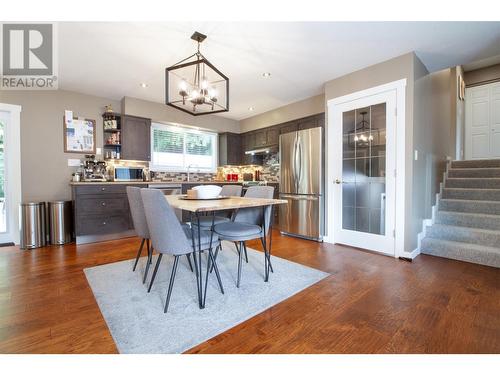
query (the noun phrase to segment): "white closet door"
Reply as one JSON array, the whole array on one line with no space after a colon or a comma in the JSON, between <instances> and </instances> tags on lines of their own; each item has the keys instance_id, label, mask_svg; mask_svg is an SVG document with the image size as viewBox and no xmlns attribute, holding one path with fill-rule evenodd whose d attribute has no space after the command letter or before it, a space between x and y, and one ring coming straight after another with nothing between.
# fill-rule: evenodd
<instances>
[{"instance_id":1,"label":"white closet door","mask_svg":"<svg viewBox=\"0 0 500 375\"><path fill-rule=\"evenodd\" d=\"M466 102L466 159L477 159L488 158L490 155L490 145L489 108L489 88L485 86L472 87L474 88L467 89Z\"/></svg>"},{"instance_id":2,"label":"white closet door","mask_svg":"<svg viewBox=\"0 0 500 375\"><path fill-rule=\"evenodd\" d=\"M477 159L500 158L500 83L494 83L475 87L468 88L466 94L466 146L465 155L466 159Z\"/></svg>"},{"instance_id":3,"label":"white closet door","mask_svg":"<svg viewBox=\"0 0 500 375\"><path fill-rule=\"evenodd\" d=\"M494 158L500 158L500 83L496 83L491 86L490 91L490 131L491 135L490 142L490 156Z\"/></svg>"}]
</instances>

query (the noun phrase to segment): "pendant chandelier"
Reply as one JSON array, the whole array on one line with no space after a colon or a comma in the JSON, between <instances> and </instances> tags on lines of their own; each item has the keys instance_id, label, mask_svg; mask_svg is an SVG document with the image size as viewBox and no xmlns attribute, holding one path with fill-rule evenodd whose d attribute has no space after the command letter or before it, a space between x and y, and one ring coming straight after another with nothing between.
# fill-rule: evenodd
<instances>
[{"instance_id":1,"label":"pendant chandelier","mask_svg":"<svg viewBox=\"0 0 500 375\"><path fill-rule=\"evenodd\" d=\"M171 66L166 69L166 104L195 116L229 111L229 79L207 60L200 52L200 45L207 37L197 31L190 37L197 42L197 51L192 55Z\"/></svg>"},{"instance_id":2,"label":"pendant chandelier","mask_svg":"<svg viewBox=\"0 0 500 375\"><path fill-rule=\"evenodd\" d=\"M370 122L366 120L365 116L369 113L365 110L358 113L363 117L359 123L356 123L356 117L357 113L355 111L355 125L354 129L349 132L348 136L349 145L353 148L355 144L359 148L366 148L370 146L370 145L375 146L379 144L379 137L380 139L379 129L371 129ZM371 122L371 107L369 108L370 112L370 120Z\"/></svg>"}]
</instances>

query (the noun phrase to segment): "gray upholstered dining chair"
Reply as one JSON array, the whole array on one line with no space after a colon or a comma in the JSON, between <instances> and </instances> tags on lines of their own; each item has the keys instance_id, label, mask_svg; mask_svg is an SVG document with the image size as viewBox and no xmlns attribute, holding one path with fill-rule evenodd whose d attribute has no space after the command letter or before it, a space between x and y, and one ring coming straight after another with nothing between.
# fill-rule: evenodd
<instances>
[{"instance_id":1,"label":"gray upholstered dining chair","mask_svg":"<svg viewBox=\"0 0 500 375\"><path fill-rule=\"evenodd\" d=\"M150 244L150 236L143 205L143 201L140 193L141 189L140 187L127 186L126 189L129 205L133 223L137 236L142 239L133 268L133 271L135 271L145 243L146 243L147 253L147 260L146 267L143 279L143 284L146 282L150 264L152 263L153 248ZM187 255L190 268L193 272L193 268L191 263L190 254Z\"/></svg>"},{"instance_id":2,"label":"gray upholstered dining chair","mask_svg":"<svg viewBox=\"0 0 500 375\"><path fill-rule=\"evenodd\" d=\"M239 255L238 266L237 287L239 287L241 278L242 258L243 253L246 249L245 241L260 238L264 249L265 259L265 279L267 282L268 274L268 267L272 269L270 262L270 256L267 250L266 235L267 237L271 223L271 206L266 207L246 208L239 209L234 216L233 220L215 225L213 230L218 236L220 240L228 240L239 244L238 255ZM261 198L272 199L274 194L274 187L268 186L250 186L246 192L245 197L252 198ZM266 225L264 229L264 221ZM217 247L215 259L217 255Z\"/></svg>"},{"instance_id":3,"label":"gray upholstered dining chair","mask_svg":"<svg viewBox=\"0 0 500 375\"><path fill-rule=\"evenodd\" d=\"M219 224L225 222L227 222L231 220L230 214L226 212L224 216L224 212L220 212L215 217L210 215L204 216L199 216L198 219L192 222L192 225L197 226L199 219L199 224L202 229L211 230L212 224ZM222 186L222 189L220 195L230 197L241 197L242 189L242 185L236 185L228 184Z\"/></svg>"},{"instance_id":4,"label":"gray upholstered dining chair","mask_svg":"<svg viewBox=\"0 0 500 375\"><path fill-rule=\"evenodd\" d=\"M198 281L199 273L196 257L202 254L195 255L199 249L198 245L201 244L201 251L209 249L211 240L213 245L218 245L219 242L217 234L201 230L199 237L197 231L195 236L191 235L194 233L191 228L182 225L177 218L173 209L168 203L161 191L154 189L141 189L141 194L144 206L145 215L152 243L155 249L159 254L153 273L148 290L150 292L161 261L164 254L170 255L174 256L174 262L170 279L164 311L167 312L176 274L179 257L183 255L193 254L196 276ZM209 252L217 277L218 282L222 293L224 292L219 272L216 264L211 252ZM198 288L198 297L200 302L202 291Z\"/></svg>"},{"instance_id":5,"label":"gray upholstered dining chair","mask_svg":"<svg viewBox=\"0 0 500 375\"><path fill-rule=\"evenodd\" d=\"M141 243L137 253L136 259L132 270L135 271L145 243L146 243L147 253L147 259L146 268L143 280L143 283L145 283L152 257L153 250L150 245L150 237L143 206L142 199L140 192L140 188L137 187L127 186L126 191L128 199L130 211L136 235L141 238Z\"/></svg>"}]
</instances>

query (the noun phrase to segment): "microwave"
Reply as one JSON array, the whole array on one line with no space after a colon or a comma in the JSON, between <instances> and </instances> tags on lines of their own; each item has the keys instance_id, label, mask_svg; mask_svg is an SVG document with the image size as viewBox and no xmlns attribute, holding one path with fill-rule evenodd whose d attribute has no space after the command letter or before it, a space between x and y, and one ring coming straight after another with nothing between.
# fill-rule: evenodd
<instances>
[{"instance_id":1,"label":"microwave","mask_svg":"<svg viewBox=\"0 0 500 375\"><path fill-rule=\"evenodd\" d=\"M141 167L133 167L119 166L115 166L114 169L114 181L143 181L143 168Z\"/></svg>"}]
</instances>

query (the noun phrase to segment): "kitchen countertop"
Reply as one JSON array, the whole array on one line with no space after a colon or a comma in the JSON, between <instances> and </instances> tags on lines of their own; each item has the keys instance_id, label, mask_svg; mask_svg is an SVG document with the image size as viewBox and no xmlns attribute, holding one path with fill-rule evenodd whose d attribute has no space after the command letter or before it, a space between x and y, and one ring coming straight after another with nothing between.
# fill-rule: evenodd
<instances>
[{"instance_id":1,"label":"kitchen countertop","mask_svg":"<svg viewBox=\"0 0 500 375\"><path fill-rule=\"evenodd\" d=\"M223 181L165 181L122 181L98 182L84 181L76 182L70 181L69 184L74 186L83 185L119 185L123 184L132 185L153 185L158 184L156 185L175 184L179 185L186 184L199 184L197 185L206 184L240 184L244 181L233 182ZM268 184L272 184L274 182L268 182Z\"/></svg>"}]
</instances>

